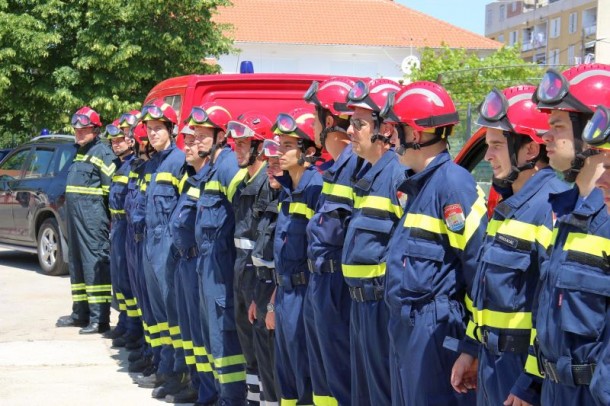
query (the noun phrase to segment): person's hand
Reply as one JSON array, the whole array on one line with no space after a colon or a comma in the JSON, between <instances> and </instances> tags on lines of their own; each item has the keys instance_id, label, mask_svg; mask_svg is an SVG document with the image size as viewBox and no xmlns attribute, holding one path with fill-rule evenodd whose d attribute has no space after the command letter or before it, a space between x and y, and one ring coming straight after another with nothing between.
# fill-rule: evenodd
<instances>
[{"instance_id":1,"label":"person's hand","mask_svg":"<svg viewBox=\"0 0 610 406\"><path fill-rule=\"evenodd\" d=\"M508 398L504 401L503 405L508 406L532 406L531 404L524 401L512 394L509 394Z\"/></svg>"},{"instance_id":2,"label":"person's hand","mask_svg":"<svg viewBox=\"0 0 610 406\"><path fill-rule=\"evenodd\" d=\"M265 320L266 328L269 330L274 330L275 328L275 312L267 312Z\"/></svg>"},{"instance_id":3,"label":"person's hand","mask_svg":"<svg viewBox=\"0 0 610 406\"><path fill-rule=\"evenodd\" d=\"M466 393L470 390L475 390L477 386L477 377L478 359L466 353L462 353L455 362L451 374L451 384L456 392L462 393Z\"/></svg>"},{"instance_id":4,"label":"person's hand","mask_svg":"<svg viewBox=\"0 0 610 406\"><path fill-rule=\"evenodd\" d=\"M254 301L252 301L248 309L248 319L251 324L253 324L256 319L256 305Z\"/></svg>"}]
</instances>

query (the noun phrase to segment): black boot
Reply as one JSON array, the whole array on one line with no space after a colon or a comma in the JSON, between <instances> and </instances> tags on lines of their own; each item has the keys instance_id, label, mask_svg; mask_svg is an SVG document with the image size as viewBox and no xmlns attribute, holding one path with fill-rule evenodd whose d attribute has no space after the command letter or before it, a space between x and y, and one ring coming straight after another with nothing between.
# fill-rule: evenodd
<instances>
[{"instance_id":1,"label":"black boot","mask_svg":"<svg viewBox=\"0 0 610 406\"><path fill-rule=\"evenodd\" d=\"M198 400L198 391L190 384L184 388L180 391L174 394L170 394L165 397L165 401L168 403L192 403Z\"/></svg>"},{"instance_id":2,"label":"black boot","mask_svg":"<svg viewBox=\"0 0 610 406\"><path fill-rule=\"evenodd\" d=\"M68 316L63 316L59 317L56 323L56 327L84 327L88 325L88 321L80 320L76 320L70 315L66 315Z\"/></svg>"},{"instance_id":3,"label":"black boot","mask_svg":"<svg viewBox=\"0 0 610 406\"><path fill-rule=\"evenodd\" d=\"M166 376L162 374L153 373L149 375L136 378L135 381L139 387L152 389L160 386L166 381Z\"/></svg>"},{"instance_id":4,"label":"black boot","mask_svg":"<svg viewBox=\"0 0 610 406\"><path fill-rule=\"evenodd\" d=\"M110 328L109 323L103 323L91 322L93 323L89 323L86 327L84 327L79 330L79 334L90 334L103 333L109 330Z\"/></svg>"},{"instance_id":5,"label":"black boot","mask_svg":"<svg viewBox=\"0 0 610 406\"><path fill-rule=\"evenodd\" d=\"M131 372L144 372L151 364L152 366L152 357L141 357L141 358L129 364L128 371Z\"/></svg>"},{"instance_id":6,"label":"black boot","mask_svg":"<svg viewBox=\"0 0 610 406\"><path fill-rule=\"evenodd\" d=\"M176 374L168 375L164 383L153 390L152 395L153 398L161 399L166 397L168 395L175 394L179 392L188 386L190 379L189 375L185 373Z\"/></svg>"}]
</instances>

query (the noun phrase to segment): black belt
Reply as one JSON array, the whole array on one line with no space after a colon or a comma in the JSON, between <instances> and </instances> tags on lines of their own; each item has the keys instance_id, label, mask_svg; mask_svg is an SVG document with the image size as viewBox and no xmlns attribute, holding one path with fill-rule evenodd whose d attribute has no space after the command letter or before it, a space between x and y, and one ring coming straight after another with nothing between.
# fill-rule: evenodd
<instances>
[{"instance_id":1,"label":"black belt","mask_svg":"<svg viewBox=\"0 0 610 406\"><path fill-rule=\"evenodd\" d=\"M326 260L322 262L319 268L319 272L316 268L316 261L309 259L307 260L309 271L313 273L331 273L337 272L341 270L341 261L337 260Z\"/></svg>"},{"instance_id":2,"label":"black belt","mask_svg":"<svg viewBox=\"0 0 610 406\"><path fill-rule=\"evenodd\" d=\"M350 293L350 297L357 302L374 301L379 301L383 299L384 295L384 288L381 286L370 285L368 286L360 287L356 287L350 286L349 289Z\"/></svg>"},{"instance_id":3,"label":"black belt","mask_svg":"<svg viewBox=\"0 0 610 406\"><path fill-rule=\"evenodd\" d=\"M497 347L497 352L509 352L527 354L530 344L530 335L516 335L493 331L483 327L482 330L482 344L490 351L495 352ZM493 337L492 341L489 337Z\"/></svg>"},{"instance_id":4,"label":"black belt","mask_svg":"<svg viewBox=\"0 0 610 406\"><path fill-rule=\"evenodd\" d=\"M571 370L573 382L567 382L561 379L557 369L557 364L550 361L541 355L538 358L546 379L548 379L555 383L558 383L570 385L590 385L594 371L595 371L596 364L585 364L571 365Z\"/></svg>"},{"instance_id":5,"label":"black belt","mask_svg":"<svg viewBox=\"0 0 610 406\"><path fill-rule=\"evenodd\" d=\"M127 218L125 213L116 213L111 215L111 220L113 221L126 220L126 218Z\"/></svg>"},{"instance_id":6,"label":"black belt","mask_svg":"<svg viewBox=\"0 0 610 406\"><path fill-rule=\"evenodd\" d=\"M274 275L274 269L265 267L256 267L256 274L259 281L273 281L275 280Z\"/></svg>"},{"instance_id":7,"label":"black belt","mask_svg":"<svg viewBox=\"0 0 610 406\"><path fill-rule=\"evenodd\" d=\"M198 256L198 250L197 246L193 246L187 249L178 249L178 252L181 257L188 259L193 258Z\"/></svg>"},{"instance_id":8,"label":"black belt","mask_svg":"<svg viewBox=\"0 0 610 406\"><path fill-rule=\"evenodd\" d=\"M134 238L136 242L140 242L143 241L144 237L144 234L142 233L136 233L134 236Z\"/></svg>"},{"instance_id":9,"label":"black belt","mask_svg":"<svg viewBox=\"0 0 610 406\"><path fill-rule=\"evenodd\" d=\"M287 289L293 289L297 286L307 285L308 281L306 272L300 272L288 275L280 275L275 272L275 276L277 285L283 287Z\"/></svg>"}]
</instances>

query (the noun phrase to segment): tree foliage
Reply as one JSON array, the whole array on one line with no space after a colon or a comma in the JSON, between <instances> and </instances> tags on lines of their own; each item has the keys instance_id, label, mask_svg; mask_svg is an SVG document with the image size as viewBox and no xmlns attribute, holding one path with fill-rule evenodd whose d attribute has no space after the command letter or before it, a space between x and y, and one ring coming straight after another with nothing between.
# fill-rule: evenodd
<instances>
[{"instance_id":1,"label":"tree foliage","mask_svg":"<svg viewBox=\"0 0 610 406\"><path fill-rule=\"evenodd\" d=\"M45 127L57 132L69 130L69 120L72 113L82 105L89 105L100 113L104 123L116 118L120 113L139 106L147 93L155 84L169 77L194 73L212 73L216 68L202 63L204 56L219 56L230 51L233 43L222 34L225 27L210 21L217 7L230 4L227 0L0 0L0 110L0 144L7 144L16 133L17 140L32 136Z\"/></svg>"}]
</instances>

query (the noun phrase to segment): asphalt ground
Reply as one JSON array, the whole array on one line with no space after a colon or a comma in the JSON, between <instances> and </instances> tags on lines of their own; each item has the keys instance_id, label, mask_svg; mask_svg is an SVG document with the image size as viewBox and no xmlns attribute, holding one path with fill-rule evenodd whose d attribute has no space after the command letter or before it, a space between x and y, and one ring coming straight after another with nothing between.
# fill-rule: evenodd
<instances>
[{"instance_id":1,"label":"asphalt ground","mask_svg":"<svg viewBox=\"0 0 610 406\"><path fill-rule=\"evenodd\" d=\"M165 402L151 398L152 390L140 388L132 382L132 374L128 373L127 350L111 348L111 341L98 334L90 335L78 335L78 328L56 328L55 323L59 316L69 314L71 310L70 280L68 276L58 277L47 276L40 273L38 263L35 255L12 251L0 248L0 404L9 406L32 405L64 406L79 405L169 405ZM113 309L111 318L112 324L116 324L117 314Z\"/></svg>"}]
</instances>

